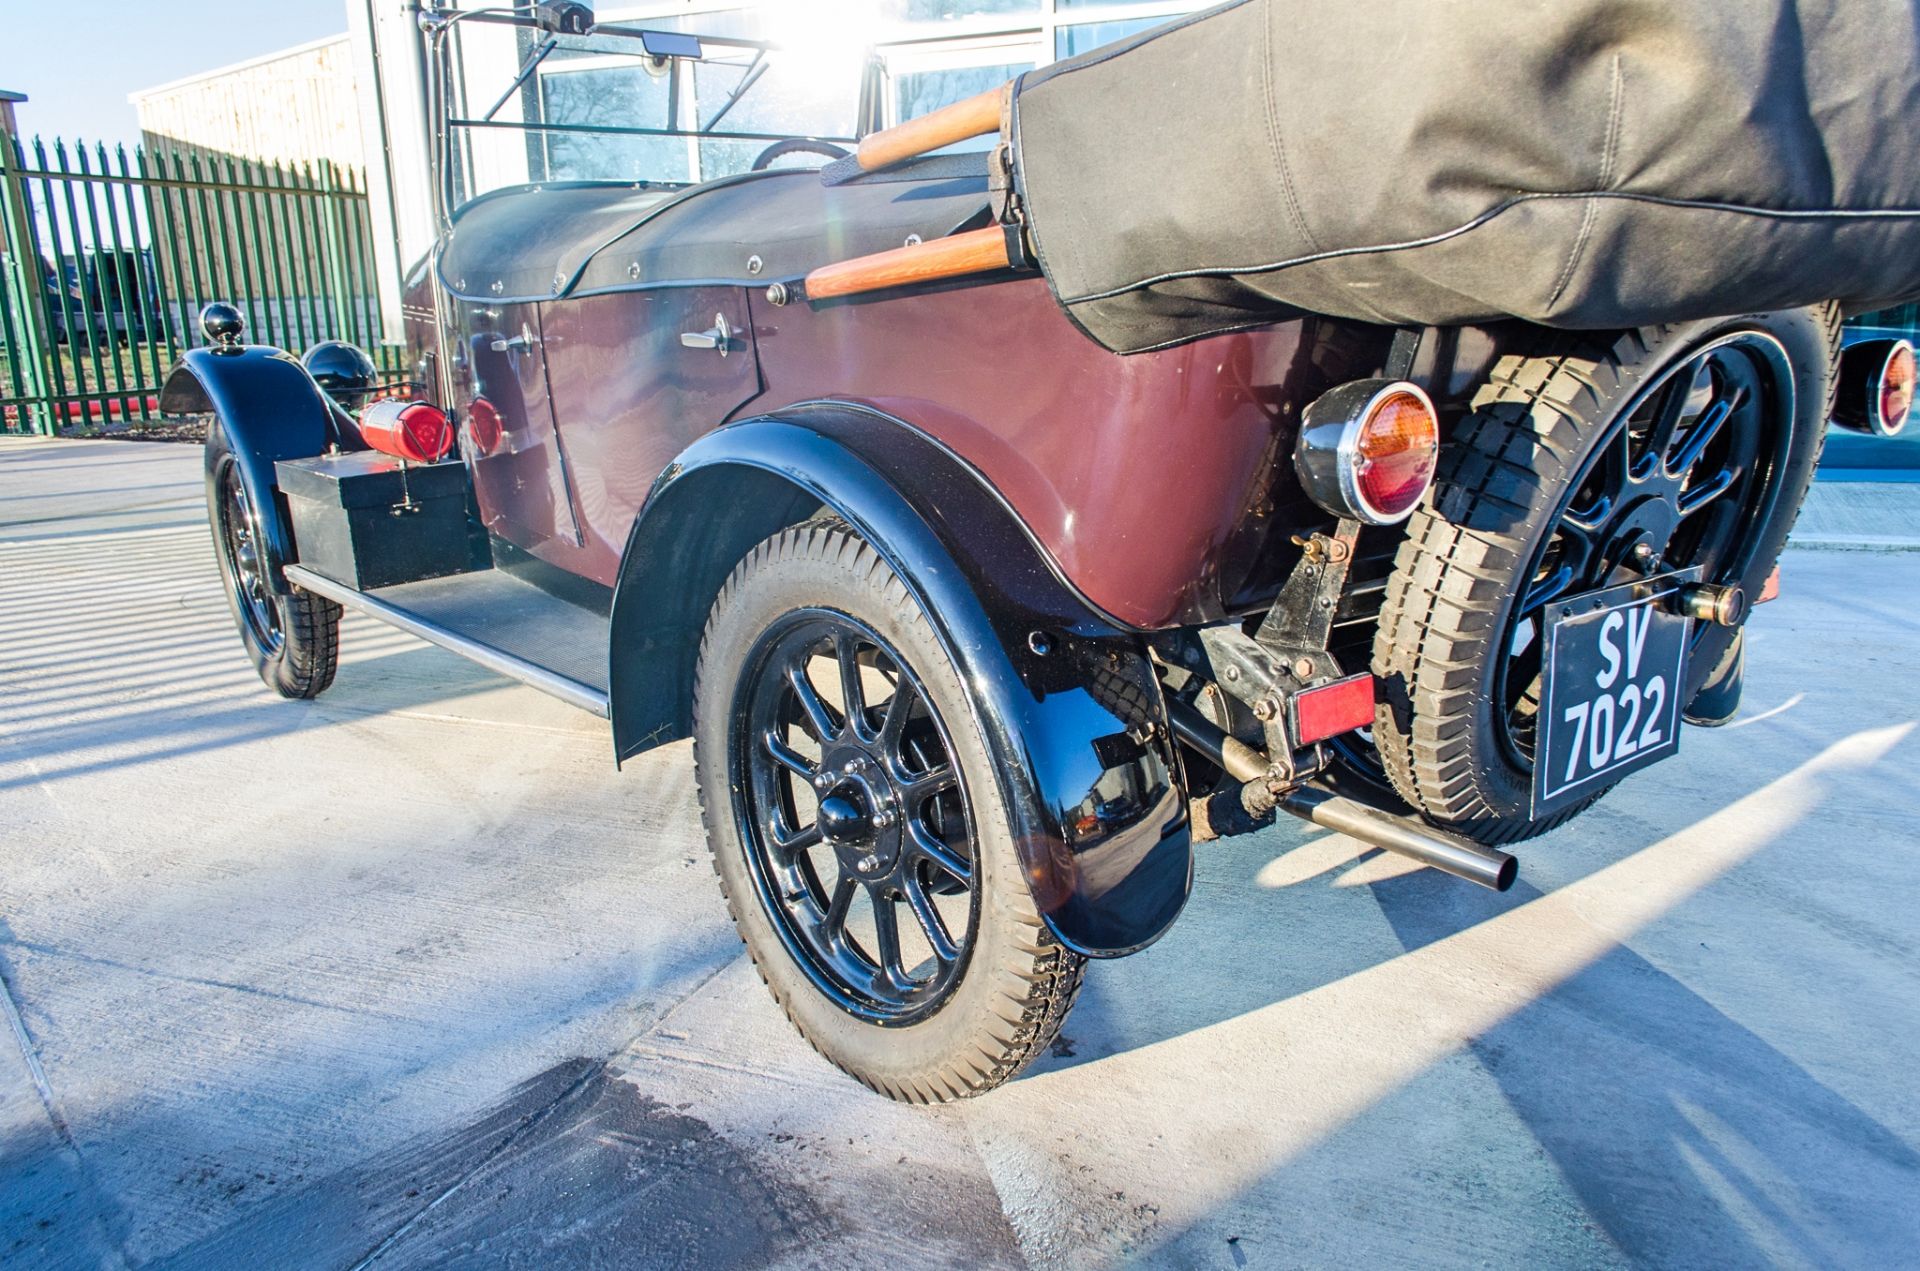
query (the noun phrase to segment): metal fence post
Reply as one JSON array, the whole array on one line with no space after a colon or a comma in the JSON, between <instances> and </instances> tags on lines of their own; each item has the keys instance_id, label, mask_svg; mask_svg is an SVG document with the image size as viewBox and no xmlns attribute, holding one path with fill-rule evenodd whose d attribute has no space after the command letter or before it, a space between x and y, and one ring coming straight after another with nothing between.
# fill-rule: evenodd
<instances>
[{"instance_id":1,"label":"metal fence post","mask_svg":"<svg viewBox=\"0 0 1920 1271\"><path fill-rule=\"evenodd\" d=\"M48 361L53 344L45 313L38 240L21 171L25 166L18 136L8 128L0 128L0 243L5 245L4 261L0 263L0 313L10 366L6 384L0 384L0 395L12 395L18 402L20 430L52 435L56 428L49 378Z\"/></svg>"},{"instance_id":2,"label":"metal fence post","mask_svg":"<svg viewBox=\"0 0 1920 1271\"><path fill-rule=\"evenodd\" d=\"M322 192L316 204L321 214L326 291L331 301L334 338L350 339L350 297L351 283L342 246L339 219L342 201L331 161L323 158L319 164L319 185Z\"/></svg>"}]
</instances>

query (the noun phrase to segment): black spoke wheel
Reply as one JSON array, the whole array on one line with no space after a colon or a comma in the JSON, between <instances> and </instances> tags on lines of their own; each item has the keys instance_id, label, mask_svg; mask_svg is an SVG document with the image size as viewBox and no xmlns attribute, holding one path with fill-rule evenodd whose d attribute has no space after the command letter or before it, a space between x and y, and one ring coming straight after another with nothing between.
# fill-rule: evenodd
<instances>
[{"instance_id":1,"label":"black spoke wheel","mask_svg":"<svg viewBox=\"0 0 1920 1271\"><path fill-rule=\"evenodd\" d=\"M250 497L221 429L212 429L208 443L208 510L223 587L242 644L262 681L288 698L312 698L330 686L337 668L339 605L298 588L274 590L266 536L266 518L280 515L270 498L263 507Z\"/></svg>"},{"instance_id":2,"label":"black spoke wheel","mask_svg":"<svg viewBox=\"0 0 1920 1271\"><path fill-rule=\"evenodd\" d=\"M1666 369L1601 434L1582 473L1573 481L1529 570L1518 604L1512 606L1503 638L1496 692L1503 740L1512 762L1530 769L1534 758L1545 618L1556 601L1643 576L1699 566L1703 582L1739 582L1759 541L1752 529L1764 523L1775 476L1785 463L1793 431L1794 394L1790 361L1780 341L1761 331L1743 331L1717 338ZM1713 627L1694 624L1691 655L1713 634ZM1696 675L1706 667L1695 655L1690 663Z\"/></svg>"},{"instance_id":3,"label":"black spoke wheel","mask_svg":"<svg viewBox=\"0 0 1920 1271\"><path fill-rule=\"evenodd\" d=\"M1818 459L1838 349L1838 311L1826 307L1632 331L1605 345L1579 335L1547 336L1537 353L1504 357L1447 443L1434 488L1410 521L1390 576L1373 647L1373 669L1382 686L1372 739L1381 770L1399 796L1432 820L1494 843L1513 842L1563 823L1605 792L1541 820L1530 810L1545 617L1563 599L1638 577L1698 566L1704 581L1738 585L1757 595L1786 540ZM1696 622L1691 631L1683 702L1700 689L1738 638L1734 629Z\"/></svg>"},{"instance_id":4,"label":"black spoke wheel","mask_svg":"<svg viewBox=\"0 0 1920 1271\"><path fill-rule=\"evenodd\" d=\"M217 496L216 521L218 534L224 552L223 563L231 600L238 618L254 641L267 653L277 653L285 643L279 604L268 588L263 551L253 511L235 465L229 463L222 471Z\"/></svg>"},{"instance_id":5,"label":"black spoke wheel","mask_svg":"<svg viewBox=\"0 0 1920 1271\"><path fill-rule=\"evenodd\" d=\"M762 978L803 1036L829 1060L888 1097L923 1102L977 1094L1013 1077L1053 1040L1080 986L1084 960L1057 943L1034 904L966 687L934 629L904 584L871 547L840 522L813 521L783 531L757 546L734 570L712 605L692 694L695 776L715 865L734 923Z\"/></svg>"},{"instance_id":6,"label":"black spoke wheel","mask_svg":"<svg viewBox=\"0 0 1920 1271\"><path fill-rule=\"evenodd\" d=\"M960 976L969 947L975 913L971 814L941 722L931 713L923 687L881 636L846 614L803 609L785 617L763 636L742 685L734 780L748 795L739 805L740 828L760 898L774 916L789 952L822 992L855 1015L878 1022L902 1023L936 1007Z\"/></svg>"}]
</instances>

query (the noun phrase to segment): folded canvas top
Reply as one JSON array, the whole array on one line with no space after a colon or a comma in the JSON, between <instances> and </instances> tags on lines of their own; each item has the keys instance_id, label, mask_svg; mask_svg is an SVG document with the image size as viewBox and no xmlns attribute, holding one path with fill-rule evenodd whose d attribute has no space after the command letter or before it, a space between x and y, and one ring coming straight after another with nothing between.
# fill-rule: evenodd
<instances>
[{"instance_id":1,"label":"folded canvas top","mask_svg":"<svg viewBox=\"0 0 1920 1271\"><path fill-rule=\"evenodd\" d=\"M1905 0L1238 0L1022 77L1013 104L1016 176L1039 260L1061 304L1101 344L1133 352L1307 311L1399 324L1471 323L1513 317L1562 327L1607 328L1780 308L1837 298L1854 311L1920 298L1920 6Z\"/></svg>"}]
</instances>

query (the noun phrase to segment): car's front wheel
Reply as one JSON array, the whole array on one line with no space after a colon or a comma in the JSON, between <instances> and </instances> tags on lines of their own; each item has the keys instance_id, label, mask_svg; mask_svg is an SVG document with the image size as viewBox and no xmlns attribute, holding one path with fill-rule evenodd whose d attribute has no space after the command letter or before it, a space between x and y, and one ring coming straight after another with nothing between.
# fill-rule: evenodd
<instances>
[{"instance_id":1,"label":"car's front wheel","mask_svg":"<svg viewBox=\"0 0 1920 1271\"><path fill-rule=\"evenodd\" d=\"M209 513L227 598L241 641L264 683L289 699L311 699L331 685L337 664L340 605L296 587L281 595L271 589L259 510L252 505L232 455L217 453L209 491Z\"/></svg>"},{"instance_id":2,"label":"car's front wheel","mask_svg":"<svg viewBox=\"0 0 1920 1271\"><path fill-rule=\"evenodd\" d=\"M822 1055L881 1094L918 1103L978 1094L1013 1077L1052 1042L1079 989L1084 961L1054 941L1025 884L988 754L976 731L963 683L916 601L881 557L844 524L817 521L790 528L761 543L736 567L710 612L694 692L694 757L707 831L732 917L761 976L798 1029Z\"/></svg>"}]
</instances>

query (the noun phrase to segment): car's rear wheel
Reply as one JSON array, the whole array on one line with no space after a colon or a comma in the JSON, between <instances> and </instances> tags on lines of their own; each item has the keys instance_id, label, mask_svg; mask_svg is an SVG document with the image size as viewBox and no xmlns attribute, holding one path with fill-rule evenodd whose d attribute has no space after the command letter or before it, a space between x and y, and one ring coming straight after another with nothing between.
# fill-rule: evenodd
<instances>
[{"instance_id":1,"label":"car's rear wheel","mask_svg":"<svg viewBox=\"0 0 1920 1271\"><path fill-rule=\"evenodd\" d=\"M736 568L710 611L693 695L696 776L715 864L736 927L764 981L800 1031L829 1060L888 1097L925 1103L976 1094L1012 1078L1052 1041L1078 991L1084 961L1054 941L1025 885L988 755L975 730L964 687L931 627L904 585L872 548L841 523L810 521L760 543Z\"/></svg>"},{"instance_id":2,"label":"car's rear wheel","mask_svg":"<svg viewBox=\"0 0 1920 1271\"><path fill-rule=\"evenodd\" d=\"M1511 842L1545 831L1583 810L1605 790L1541 819L1532 814L1533 769L1545 614L1563 599L1645 575L1699 567L1704 582L1740 585L1756 596L1778 557L1806 492L1821 445L1838 340L1838 311L1826 307L1632 331L1606 344L1582 335L1549 336L1535 355L1505 357L1446 447L1436 485L1411 520L1386 590L1372 666L1383 687L1372 741L1394 789L1430 819L1491 843ZM1724 660L1737 630L1698 622L1689 636L1687 702Z\"/></svg>"},{"instance_id":3,"label":"car's rear wheel","mask_svg":"<svg viewBox=\"0 0 1920 1271\"><path fill-rule=\"evenodd\" d=\"M245 649L262 681L287 698L311 699L330 686L337 668L339 605L296 587L281 595L271 588L259 514L247 493L236 463L230 455L218 455L209 492L209 512L228 603Z\"/></svg>"}]
</instances>

